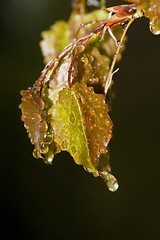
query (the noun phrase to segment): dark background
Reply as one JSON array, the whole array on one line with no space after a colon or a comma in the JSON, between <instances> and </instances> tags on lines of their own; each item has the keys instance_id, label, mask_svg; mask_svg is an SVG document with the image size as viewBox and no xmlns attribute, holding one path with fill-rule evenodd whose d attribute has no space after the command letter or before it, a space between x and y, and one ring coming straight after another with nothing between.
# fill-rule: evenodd
<instances>
[{"instance_id":1,"label":"dark background","mask_svg":"<svg viewBox=\"0 0 160 240\"><path fill-rule=\"evenodd\" d=\"M115 193L109 192L103 181L90 175L80 166L76 165L68 153L61 153L55 157L53 165L49 166L44 164L41 160L34 159L32 155L33 147L30 143L26 132L20 119L21 115L18 106L21 100L20 91L33 85L34 81L38 78L43 67L43 60L39 47L40 33L47 28L57 20L62 19L68 20L71 10L70 0L6 0L0 2L0 73L1 79L0 83L1 123L1 162L0 167L1 205L1 235L5 234L3 239L11 238L20 239L48 240L97 239L137 239L159 239L160 235L160 154L160 50L160 36L153 36L148 29L148 20L143 18L134 22L128 32L128 42L122 60L118 65L121 69L114 77L114 90L116 94L111 114L114 125L113 132L114 136L110 144L112 169L120 184L119 190ZM122 1L110 1L106 2L108 6L122 3Z\"/></svg>"}]
</instances>

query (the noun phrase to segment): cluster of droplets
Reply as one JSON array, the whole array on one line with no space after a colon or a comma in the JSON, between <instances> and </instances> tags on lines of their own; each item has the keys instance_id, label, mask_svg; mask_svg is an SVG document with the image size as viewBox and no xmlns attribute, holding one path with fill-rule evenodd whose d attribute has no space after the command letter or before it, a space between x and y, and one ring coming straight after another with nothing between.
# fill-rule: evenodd
<instances>
[{"instance_id":1,"label":"cluster of droplets","mask_svg":"<svg viewBox=\"0 0 160 240\"><path fill-rule=\"evenodd\" d=\"M111 173L109 162L107 158L107 151L108 153L107 147L110 140L112 136L112 122L108 114L108 108L105 102L105 98L104 95L94 93L93 87L88 87L88 88L84 85L78 85L81 106L83 114L82 117L82 121L86 127L86 129L85 129L88 141L88 145L91 157L92 163L96 168L98 170L98 174L96 174L92 173L96 176L99 176L98 175L102 177L106 183L110 191L114 191L113 192L117 190L119 186L117 180ZM102 169L100 166L100 156L101 156L104 155L105 163L105 167L104 165ZM90 169L85 169L88 170L90 173Z\"/></svg>"},{"instance_id":2,"label":"cluster of droplets","mask_svg":"<svg viewBox=\"0 0 160 240\"><path fill-rule=\"evenodd\" d=\"M149 3L149 7L147 8L146 13L147 17L151 18L150 19L150 29L153 34L158 35L160 34L160 2L159 0L155 0L155 1Z\"/></svg>"},{"instance_id":3,"label":"cluster of droplets","mask_svg":"<svg viewBox=\"0 0 160 240\"><path fill-rule=\"evenodd\" d=\"M137 9L141 9L141 11L144 15L150 19L149 28L150 26L150 31L155 35L159 35L160 33L160 1L158 0L126 0L129 2L138 4L137 7Z\"/></svg>"},{"instance_id":4,"label":"cluster of droplets","mask_svg":"<svg viewBox=\"0 0 160 240\"><path fill-rule=\"evenodd\" d=\"M59 99L54 106L50 109L48 113L51 117L51 126L54 132L54 141L60 146L61 150L66 151L68 151L74 159L77 164L81 164L90 167L88 164L86 165L87 160L85 159L89 159L89 155L87 158L88 151L88 148L86 144L86 138L85 140L83 125L81 121L81 118L78 106L78 101L76 97L75 91L70 90L66 89L63 89L59 94Z\"/></svg>"},{"instance_id":5,"label":"cluster of droplets","mask_svg":"<svg viewBox=\"0 0 160 240\"><path fill-rule=\"evenodd\" d=\"M47 120L47 115L45 110L45 106L44 102L33 88L29 88L28 90L22 90L21 92L22 98L22 102L19 106L22 112L22 121L24 121L24 125L29 135L31 142L35 147L33 151L33 156L36 158L44 158L45 162L47 163L51 163L53 159L53 151L50 152L50 144L52 143L53 139L53 135L52 131L49 130Z\"/></svg>"},{"instance_id":6,"label":"cluster of droplets","mask_svg":"<svg viewBox=\"0 0 160 240\"><path fill-rule=\"evenodd\" d=\"M105 102L105 96L102 94L98 94L94 93L93 87L87 87L83 85L78 84L78 88L80 99L80 103L82 110L83 114L82 117L82 121L85 126L85 129L88 141L88 145L90 152L92 161L94 165L97 165L100 154L104 154L107 150L107 146L112 136L112 122L108 114L108 108Z\"/></svg>"},{"instance_id":7,"label":"cluster of droplets","mask_svg":"<svg viewBox=\"0 0 160 240\"><path fill-rule=\"evenodd\" d=\"M107 74L108 75L109 66L110 62L110 58L109 58L105 55L101 54L97 48L92 46L87 46L87 47L84 52L80 54L75 63L74 69L72 74L73 76L73 83L78 82L87 84L89 86L94 86L94 88L100 92L104 90L103 89L106 79Z\"/></svg>"}]
</instances>

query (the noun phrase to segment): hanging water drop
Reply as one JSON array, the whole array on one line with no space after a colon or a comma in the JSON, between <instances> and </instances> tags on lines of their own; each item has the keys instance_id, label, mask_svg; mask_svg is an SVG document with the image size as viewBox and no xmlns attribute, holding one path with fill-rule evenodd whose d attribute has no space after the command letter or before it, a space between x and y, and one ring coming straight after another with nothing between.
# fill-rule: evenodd
<instances>
[{"instance_id":1,"label":"hanging water drop","mask_svg":"<svg viewBox=\"0 0 160 240\"><path fill-rule=\"evenodd\" d=\"M45 156L44 161L46 164L52 164L53 158L54 160L54 156L53 152L49 151Z\"/></svg>"},{"instance_id":2,"label":"hanging water drop","mask_svg":"<svg viewBox=\"0 0 160 240\"><path fill-rule=\"evenodd\" d=\"M160 19L159 21L158 17L156 17L151 21L150 22L150 31L155 35L159 35L160 33Z\"/></svg>"},{"instance_id":3,"label":"hanging water drop","mask_svg":"<svg viewBox=\"0 0 160 240\"><path fill-rule=\"evenodd\" d=\"M49 150L49 148L46 144L42 143L40 147L40 153L42 154L46 154Z\"/></svg>"},{"instance_id":4,"label":"hanging water drop","mask_svg":"<svg viewBox=\"0 0 160 240\"><path fill-rule=\"evenodd\" d=\"M38 158L36 159L42 158L40 153L36 148L34 149L32 155L33 153L34 158Z\"/></svg>"},{"instance_id":5,"label":"hanging water drop","mask_svg":"<svg viewBox=\"0 0 160 240\"><path fill-rule=\"evenodd\" d=\"M108 187L109 190L113 192L114 192L118 189L119 185L117 179L110 173L106 171L101 172L100 174L106 183Z\"/></svg>"}]
</instances>

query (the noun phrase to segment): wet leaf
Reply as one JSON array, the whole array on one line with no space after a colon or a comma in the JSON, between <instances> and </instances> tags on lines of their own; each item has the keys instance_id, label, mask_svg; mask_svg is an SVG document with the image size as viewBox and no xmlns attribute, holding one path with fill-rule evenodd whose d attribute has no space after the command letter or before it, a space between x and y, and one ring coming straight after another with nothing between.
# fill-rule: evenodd
<instances>
[{"instance_id":1,"label":"wet leaf","mask_svg":"<svg viewBox=\"0 0 160 240\"><path fill-rule=\"evenodd\" d=\"M31 143L35 145L35 148L37 152L37 157L41 157L40 148L43 141L43 133L47 131L48 130L48 126L46 122L46 113L44 110L45 103L44 102L37 94L34 90L33 88L29 88L29 89L25 91L26 90L21 91L22 98L22 102L19 107L22 111L22 119L24 122L24 124L29 134L29 138L31 139Z\"/></svg>"},{"instance_id":2,"label":"wet leaf","mask_svg":"<svg viewBox=\"0 0 160 240\"><path fill-rule=\"evenodd\" d=\"M50 126L48 122L48 118L47 113L45 107L46 107L44 102L40 96L37 93L34 88L30 88L27 90L22 90L21 92L22 98L22 102L19 106L22 112L22 121L24 121L24 125L29 135L31 142L35 147L33 154L35 158L45 158L46 163L47 163L47 159L49 159L48 163L51 163L53 159L55 153L59 152L59 148L58 147L53 141L53 133L54 132L50 131ZM52 149L50 153L50 148ZM51 157L52 155L52 159L51 161ZM46 156L44 155L47 154Z\"/></svg>"},{"instance_id":3,"label":"wet leaf","mask_svg":"<svg viewBox=\"0 0 160 240\"><path fill-rule=\"evenodd\" d=\"M69 36L69 31L67 22L63 21L58 21L53 25L52 25L48 31L43 31L41 35L43 39L40 43L41 50L44 57L44 61L45 63L49 62L52 58L54 58L68 45L70 41Z\"/></svg>"},{"instance_id":4,"label":"wet leaf","mask_svg":"<svg viewBox=\"0 0 160 240\"><path fill-rule=\"evenodd\" d=\"M41 48L44 59L44 62L47 63L52 59L56 57L69 43L75 41L75 38L80 38L85 36L91 28L96 25L91 23L82 28L81 29L77 36L77 32L81 24L83 24L89 21L96 20L103 20L108 19L108 14L106 11L102 10L97 10L87 13L83 8L83 11L77 12L76 8L72 13L68 22L63 21L59 21L52 25L50 29L47 31L42 32L42 40L40 43ZM111 60L116 50L116 45L114 40L110 35L109 33L106 33L104 38L103 41L97 41L96 46L97 49L103 54ZM119 25L113 32L117 40L119 40L123 32L123 28ZM124 49L125 44L126 40L126 36L122 46L119 54L117 60L118 62L121 58L121 55Z\"/></svg>"},{"instance_id":5,"label":"wet leaf","mask_svg":"<svg viewBox=\"0 0 160 240\"><path fill-rule=\"evenodd\" d=\"M37 158L43 158L46 163L51 163L56 153L66 150L70 153L76 163L83 166L88 172L92 172L95 177L99 176L103 178L111 191L117 190L118 186L117 180L111 173L109 161L108 144L112 136L112 122L108 113L109 108L108 104L111 98L110 89L106 97L104 93L104 85L107 78L110 65L117 48L115 41L120 39L123 31L123 26L117 26L112 30L115 37L111 34L107 32L102 41L96 30L87 43L82 46L82 51L78 52L83 41L83 38L99 20L103 20L108 18L108 13L102 10L98 10L88 13L85 10L83 5L83 8L74 10L68 22L60 21L53 25L50 30L42 33L43 40L41 42L42 51L46 62L50 61L53 58L51 62L47 64L40 77L32 88L22 92L23 98L20 107L22 111L22 119L27 130L32 143L36 146L32 154ZM79 25L92 20L98 20L87 25L81 29L77 36L76 35ZM117 60L121 60L121 54L124 48L125 40L118 55ZM71 84L68 84L69 80L68 75L71 71ZM69 50L62 50L69 44ZM75 37L82 39L81 41L75 41ZM75 58L75 62L71 61Z\"/></svg>"},{"instance_id":6,"label":"wet leaf","mask_svg":"<svg viewBox=\"0 0 160 240\"><path fill-rule=\"evenodd\" d=\"M108 114L108 108L105 102L105 96L101 94L96 94L92 87L87 87L85 84L75 83L70 90L65 88L59 92L59 98L57 101L49 111L48 114L51 115L51 127L53 128L54 136L54 141L60 146L61 150L65 150L69 152L73 158L76 163L83 166L87 171L92 172L94 176L100 176L104 178L106 182L110 182L112 180L110 178L108 165L107 163L104 171L99 165L99 159L100 155L107 152L107 147L112 135L112 123L110 118Z\"/></svg>"},{"instance_id":7,"label":"wet leaf","mask_svg":"<svg viewBox=\"0 0 160 240\"><path fill-rule=\"evenodd\" d=\"M110 58L105 55L106 54L101 54L99 50L96 47L88 45L84 52L78 57L73 70L73 83L78 82L87 84L89 86L93 86L95 90L95 91L99 93L104 92L104 86L109 69L110 61L111 63Z\"/></svg>"}]
</instances>

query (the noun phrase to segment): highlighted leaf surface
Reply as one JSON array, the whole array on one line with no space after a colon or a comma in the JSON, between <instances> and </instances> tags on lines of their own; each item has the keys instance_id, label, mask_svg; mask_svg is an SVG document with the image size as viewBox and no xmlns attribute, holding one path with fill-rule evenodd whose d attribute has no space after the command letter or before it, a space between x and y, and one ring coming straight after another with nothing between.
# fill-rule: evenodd
<instances>
[{"instance_id":1,"label":"highlighted leaf surface","mask_svg":"<svg viewBox=\"0 0 160 240\"><path fill-rule=\"evenodd\" d=\"M44 56L44 62L46 63L50 61L51 59L56 57L69 43L69 32L67 22L63 21L59 21L52 25L48 31L44 31L41 35L42 35L43 39L40 43L41 48L43 56ZM57 40L58 38L58 42Z\"/></svg>"},{"instance_id":2,"label":"highlighted leaf surface","mask_svg":"<svg viewBox=\"0 0 160 240\"><path fill-rule=\"evenodd\" d=\"M48 111L51 116L51 126L53 127L54 135L54 139L56 143L60 146L61 150L65 150L69 152L74 159L76 163L83 166L87 171L93 172L94 176L99 176L99 159L100 155L107 152L107 146L111 138L112 134L112 123L110 118L108 114L108 108L106 104L104 95L94 93L93 88L76 82L70 90L65 88L59 92L59 98L53 107Z\"/></svg>"}]
</instances>

